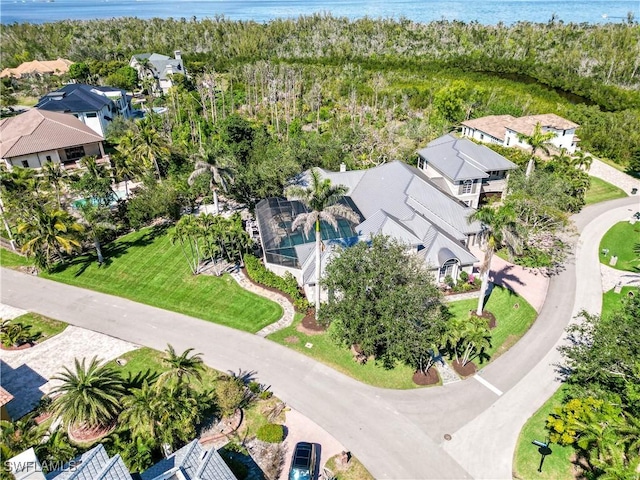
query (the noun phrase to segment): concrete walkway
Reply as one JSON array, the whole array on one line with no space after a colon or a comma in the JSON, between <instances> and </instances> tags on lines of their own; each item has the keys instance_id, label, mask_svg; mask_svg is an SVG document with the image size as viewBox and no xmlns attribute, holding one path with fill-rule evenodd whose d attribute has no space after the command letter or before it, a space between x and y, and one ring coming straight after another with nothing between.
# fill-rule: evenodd
<instances>
[{"instance_id":1,"label":"concrete walkway","mask_svg":"<svg viewBox=\"0 0 640 480\"><path fill-rule=\"evenodd\" d=\"M204 354L205 363L220 370L254 370L259 381L270 385L277 396L327 431L361 460L377 479L457 479L464 478L511 479L512 458L516 440L523 423L558 387L553 364L559 359L556 347L574 313L583 308L595 313L600 311L602 290L597 252L600 238L612 224L636 207L636 198L625 198L588 207L574 217L580 235L574 260L569 258L565 270L551 278L547 298L535 323L520 342L481 371L477 380L471 379L436 388L409 390L385 390L364 385L290 349L247 333L110 296L3 269L0 290L2 302L161 350L169 339L177 350L193 347Z\"/></svg>"},{"instance_id":2,"label":"concrete walkway","mask_svg":"<svg viewBox=\"0 0 640 480\"><path fill-rule=\"evenodd\" d=\"M631 195L631 190L634 188L638 189L638 193L635 194L640 196L640 180L633 177L612 167L598 159L594 158L591 166L588 172L591 176L597 177L621 188L627 195Z\"/></svg>"}]
</instances>

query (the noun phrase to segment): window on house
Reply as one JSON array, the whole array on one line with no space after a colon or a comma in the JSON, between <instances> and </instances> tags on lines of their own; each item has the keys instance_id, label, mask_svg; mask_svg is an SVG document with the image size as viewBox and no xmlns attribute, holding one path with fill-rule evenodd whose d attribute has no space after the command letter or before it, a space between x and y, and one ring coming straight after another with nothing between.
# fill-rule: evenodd
<instances>
[{"instance_id":1,"label":"window on house","mask_svg":"<svg viewBox=\"0 0 640 480\"><path fill-rule=\"evenodd\" d=\"M481 133L480 136L480 140L484 140L484 134Z\"/></svg>"},{"instance_id":2,"label":"window on house","mask_svg":"<svg viewBox=\"0 0 640 480\"><path fill-rule=\"evenodd\" d=\"M21 163L22 163L22 167L24 168L28 168L29 166L29 164L27 160L22 160Z\"/></svg>"},{"instance_id":3,"label":"window on house","mask_svg":"<svg viewBox=\"0 0 640 480\"><path fill-rule=\"evenodd\" d=\"M510 137L507 137L507 140L506 145L509 146L510 142Z\"/></svg>"},{"instance_id":4,"label":"window on house","mask_svg":"<svg viewBox=\"0 0 640 480\"><path fill-rule=\"evenodd\" d=\"M423 169L423 171L426 165L426 164L425 160L421 157L419 157L418 160L418 164L417 164L419 169Z\"/></svg>"},{"instance_id":5,"label":"window on house","mask_svg":"<svg viewBox=\"0 0 640 480\"><path fill-rule=\"evenodd\" d=\"M471 180L467 180L461 185L460 194L471 194L472 192L473 183Z\"/></svg>"},{"instance_id":6,"label":"window on house","mask_svg":"<svg viewBox=\"0 0 640 480\"><path fill-rule=\"evenodd\" d=\"M69 160L76 160L81 158L85 156L85 151L83 146L79 146L77 147L73 147L65 149L65 155L68 161Z\"/></svg>"},{"instance_id":7,"label":"window on house","mask_svg":"<svg viewBox=\"0 0 640 480\"><path fill-rule=\"evenodd\" d=\"M89 118L95 118L97 117L97 113L93 112L90 112L86 114L86 117Z\"/></svg>"},{"instance_id":8,"label":"window on house","mask_svg":"<svg viewBox=\"0 0 640 480\"><path fill-rule=\"evenodd\" d=\"M46 161L49 162L53 161L52 160L51 156L49 155L46 156Z\"/></svg>"}]
</instances>

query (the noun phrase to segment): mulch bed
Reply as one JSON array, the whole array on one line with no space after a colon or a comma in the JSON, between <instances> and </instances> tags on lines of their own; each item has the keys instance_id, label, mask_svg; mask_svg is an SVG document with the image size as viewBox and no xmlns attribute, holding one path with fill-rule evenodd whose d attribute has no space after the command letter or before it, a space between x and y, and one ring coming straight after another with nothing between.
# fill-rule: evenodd
<instances>
[{"instance_id":1,"label":"mulch bed","mask_svg":"<svg viewBox=\"0 0 640 480\"><path fill-rule=\"evenodd\" d=\"M112 432L116 426L116 421L111 424L106 426L91 427L84 425L70 425L67 430L68 435L70 440L75 443L90 443L96 441Z\"/></svg>"},{"instance_id":2,"label":"mulch bed","mask_svg":"<svg viewBox=\"0 0 640 480\"><path fill-rule=\"evenodd\" d=\"M322 333L326 331L327 327L318 323L315 318L315 309L309 308L304 318L302 319L301 324L306 331L310 331L316 333Z\"/></svg>"},{"instance_id":3,"label":"mulch bed","mask_svg":"<svg viewBox=\"0 0 640 480\"><path fill-rule=\"evenodd\" d=\"M431 367L426 373L426 374L421 371L416 371L412 378L414 383L421 386L428 385L433 385L439 383L439 375L437 370L435 367Z\"/></svg>"},{"instance_id":4,"label":"mulch bed","mask_svg":"<svg viewBox=\"0 0 640 480\"><path fill-rule=\"evenodd\" d=\"M0 349L8 351L11 351L22 350L30 348L36 345L36 343L34 342L28 342L17 346L13 346L7 347L1 344L0 345Z\"/></svg>"},{"instance_id":5,"label":"mulch bed","mask_svg":"<svg viewBox=\"0 0 640 480\"><path fill-rule=\"evenodd\" d=\"M476 311L472 310L473 311L470 311L471 316L482 318L487 320L488 326L489 329L493 329L497 326L497 322L496 318L493 313L490 312L485 310L482 315L478 316Z\"/></svg>"},{"instance_id":6,"label":"mulch bed","mask_svg":"<svg viewBox=\"0 0 640 480\"><path fill-rule=\"evenodd\" d=\"M456 360L452 361L452 366L456 373L462 377L467 377L476 373L477 369L476 365L472 362L468 362L467 364L463 366Z\"/></svg>"}]
</instances>

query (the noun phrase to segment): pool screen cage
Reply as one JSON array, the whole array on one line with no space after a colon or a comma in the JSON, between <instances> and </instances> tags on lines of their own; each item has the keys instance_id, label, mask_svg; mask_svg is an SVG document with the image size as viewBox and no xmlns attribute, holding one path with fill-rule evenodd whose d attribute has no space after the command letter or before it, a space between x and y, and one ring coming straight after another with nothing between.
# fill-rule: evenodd
<instances>
[{"instance_id":1,"label":"pool screen cage","mask_svg":"<svg viewBox=\"0 0 640 480\"><path fill-rule=\"evenodd\" d=\"M267 262L293 268L301 268L295 246L315 242L315 231L310 231L307 236L301 227L292 232L291 225L298 215L310 211L301 202L278 197L274 197L260 201L256 206L255 213L259 228L262 249ZM337 230L325 222L321 223L322 240L353 238L357 236L353 225L346 219L338 216L337 220L338 226ZM338 202L351 208L362 220L362 216L355 205L349 197L344 197Z\"/></svg>"}]
</instances>

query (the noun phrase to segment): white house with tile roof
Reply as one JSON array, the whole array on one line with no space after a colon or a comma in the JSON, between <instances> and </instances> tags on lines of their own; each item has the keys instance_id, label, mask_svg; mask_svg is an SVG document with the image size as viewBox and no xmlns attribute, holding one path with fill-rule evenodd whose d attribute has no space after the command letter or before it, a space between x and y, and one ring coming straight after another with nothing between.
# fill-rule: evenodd
<instances>
[{"instance_id":1,"label":"white house with tile roof","mask_svg":"<svg viewBox=\"0 0 640 480\"><path fill-rule=\"evenodd\" d=\"M408 250L421 257L428 268L434 271L437 281L441 282L449 275L456 280L461 270L470 273L478 259L469 251L468 246L475 243L482 230L480 222L468 222L469 216L475 211L436 186L423 171L399 161L395 161L366 170L335 172L318 169L322 177L330 179L333 185L344 185L349 190L341 202L352 208L360 218L356 226L339 217L337 231L327 224L322 228L324 249L322 265L326 265L335 251L334 246L349 246L378 234L389 235L405 244ZM277 274L292 273L307 292L308 298L312 300L315 282L314 231L307 236L299 230L291 232L291 224L298 214L307 211L302 203L281 198L269 198L257 203L256 213L265 265ZM309 173L304 173L296 182L302 186L306 185Z\"/></svg>"},{"instance_id":2,"label":"white house with tile roof","mask_svg":"<svg viewBox=\"0 0 640 480\"><path fill-rule=\"evenodd\" d=\"M78 167L78 161L85 156L95 156L101 159L105 157L103 146L103 137L95 132L89 127L73 116L69 114L32 109L19 115L0 120L0 158L9 169L15 166L27 168L41 168L46 162L61 163L66 169L73 169Z\"/></svg>"},{"instance_id":3,"label":"white house with tile roof","mask_svg":"<svg viewBox=\"0 0 640 480\"><path fill-rule=\"evenodd\" d=\"M454 135L449 134L432 141L424 148L418 151L418 168L424 172L435 184L445 192L471 207L477 208L485 198L494 196L501 197L505 191L509 172L518 166L487 147L473 142L466 138L459 138Z\"/></svg>"},{"instance_id":4,"label":"white house with tile roof","mask_svg":"<svg viewBox=\"0 0 640 480\"><path fill-rule=\"evenodd\" d=\"M482 142L496 144L509 147L516 146L527 149L531 147L518 139L518 134L531 135L536 124L540 124L543 132L553 132L555 136L549 142L559 150L564 149L571 153L575 152L579 140L575 133L579 125L555 114L542 114L521 117L517 118L510 115L501 115L487 116L462 122L462 135Z\"/></svg>"}]
</instances>

